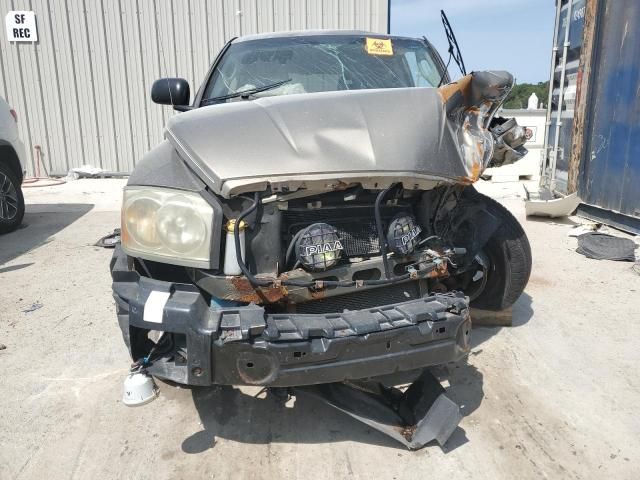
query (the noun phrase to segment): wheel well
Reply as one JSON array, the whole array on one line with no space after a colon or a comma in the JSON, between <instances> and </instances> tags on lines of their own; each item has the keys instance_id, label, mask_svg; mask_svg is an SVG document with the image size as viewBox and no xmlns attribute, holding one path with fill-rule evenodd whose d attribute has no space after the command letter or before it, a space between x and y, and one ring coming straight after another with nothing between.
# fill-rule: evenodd
<instances>
[{"instance_id":1,"label":"wheel well","mask_svg":"<svg viewBox=\"0 0 640 480\"><path fill-rule=\"evenodd\" d=\"M19 182L22 182L23 178L23 174L20 162L16 153L14 149L9 145L4 144L0 144L0 162L8 165L18 178Z\"/></svg>"}]
</instances>

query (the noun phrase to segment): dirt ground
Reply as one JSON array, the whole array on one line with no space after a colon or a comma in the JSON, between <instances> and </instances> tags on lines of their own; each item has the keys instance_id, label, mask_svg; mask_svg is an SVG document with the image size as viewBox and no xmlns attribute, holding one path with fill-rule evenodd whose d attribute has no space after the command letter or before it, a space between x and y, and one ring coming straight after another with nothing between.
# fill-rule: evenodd
<instances>
[{"instance_id":1,"label":"dirt ground","mask_svg":"<svg viewBox=\"0 0 640 480\"><path fill-rule=\"evenodd\" d=\"M523 223L532 244L534 264L529 286L514 307L514 327L473 329L473 349L467 362L445 367L449 396L462 406L464 418L444 450L435 444L413 453L360 423L313 400L301 399L282 408L257 394L259 389L187 389L161 384L161 397L145 407L127 408L121 402L122 382L130 363L116 323L108 266L111 251L91 246L97 239L118 226L122 180L81 180L61 186L26 190L27 208L24 228L0 238L0 343L7 347L0 351L0 479L124 478L129 479L232 478L445 478L449 479L542 478L640 478L640 312L640 279L629 263L589 260L575 252L576 240L566 235L579 219L525 220L521 186L510 184L481 186L511 209Z\"/></svg>"}]
</instances>

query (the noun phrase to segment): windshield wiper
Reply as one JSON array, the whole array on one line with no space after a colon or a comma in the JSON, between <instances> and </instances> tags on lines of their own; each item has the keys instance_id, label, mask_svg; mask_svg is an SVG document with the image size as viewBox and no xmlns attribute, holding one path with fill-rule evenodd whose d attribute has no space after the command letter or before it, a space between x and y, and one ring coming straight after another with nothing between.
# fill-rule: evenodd
<instances>
[{"instance_id":1,"label":"windshield wiper","mask_svg":"<svg viewBox=\"0 0 640 480\"><path fill-rule=\"evenodd\" d=\"M233 98L240 97L247 99L251 95L273 89L292 81L292 79L287 79L282 81L271 84L253 88L235 92L226 95L214 97L207 99L202 102L203 105L209 105L216 102Z\"/></svg>"}]
</instances>

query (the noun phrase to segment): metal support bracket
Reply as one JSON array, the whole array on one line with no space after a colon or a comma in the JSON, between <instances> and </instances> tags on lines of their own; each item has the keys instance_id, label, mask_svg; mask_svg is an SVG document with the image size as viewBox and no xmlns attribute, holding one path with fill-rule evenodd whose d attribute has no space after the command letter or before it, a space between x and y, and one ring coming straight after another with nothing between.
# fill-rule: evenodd
<instances>
[{"instance_id":1,"label":"metal support bracket","mask_svg":"<svg viewBox=\"0 0 640 480\"><path fill-rule=\"evenodd\" d=\"M330 383L321 385L298 387L292 389L294 395L306 395L318 399L398 441L411 450L416 450L435 440L442 448L462 419L459 406L446 396L444 388L429 370L424 370L416 380L403 392L396 388L388 388L377 382Z\"/></svg>"}]
</instances>

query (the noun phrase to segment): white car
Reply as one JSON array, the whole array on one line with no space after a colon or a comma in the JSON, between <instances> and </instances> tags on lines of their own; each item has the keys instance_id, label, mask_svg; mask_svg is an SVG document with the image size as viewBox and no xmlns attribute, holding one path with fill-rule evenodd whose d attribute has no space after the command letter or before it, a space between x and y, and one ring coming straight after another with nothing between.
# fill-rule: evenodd
<instances>
[{"instance_id":1,"label":"white car","mask_svg":"<svg viewBox=\"0 0 640 480\"><path fill-rule=\"evenodd\" d=\"M0 97L0 234L7 233L16 229L22 221L25 209L24 200L21 187L25 171L25 163L26 157L24 145L18 136L17 121L17 114L7 103L4 99Z\"/></svg>"}]
</instances>

